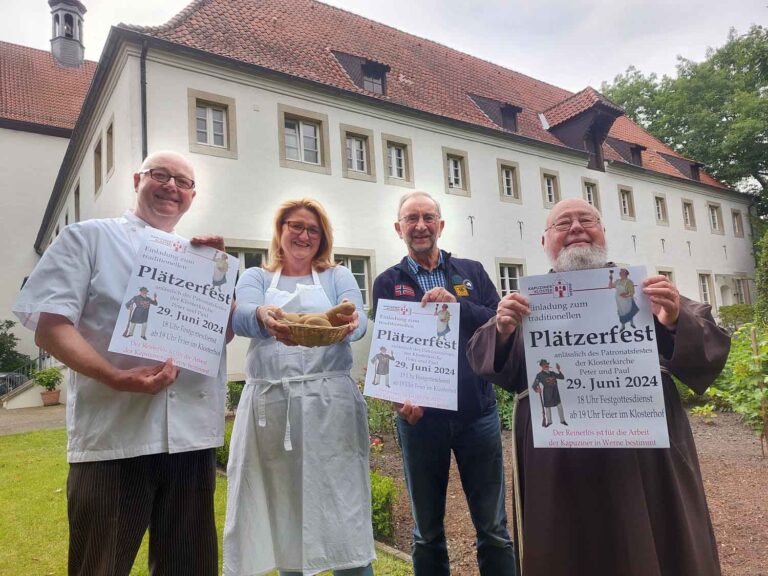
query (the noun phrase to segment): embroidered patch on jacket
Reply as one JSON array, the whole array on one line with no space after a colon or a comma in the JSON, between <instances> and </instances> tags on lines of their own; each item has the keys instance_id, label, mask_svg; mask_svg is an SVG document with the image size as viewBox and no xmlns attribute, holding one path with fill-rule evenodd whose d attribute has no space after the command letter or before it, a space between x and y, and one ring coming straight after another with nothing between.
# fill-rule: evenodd
<instances>
[{"instance_id":1,"label":"embroidered patch on jacket","mask_svg":"<svg viewBox=\"0 0 768 576\"><path fill-rule=\"evenodd\" d=\"M467 288L464 284L457 284L453 286L455 292L457 296L465 297L469 295Z\"/></svg>"},{"instance_id":2,"label":"embroidered patch on jacket","mask_svg":"<svg viewBox=\"0 0 768 576\"><path fill-rule=\"evenodd\" d=\"M394 287L394 295L402 297L415 297L415 293L414 289L410 286L406 284L396 284Z\"/></svg>"}]
</instances>

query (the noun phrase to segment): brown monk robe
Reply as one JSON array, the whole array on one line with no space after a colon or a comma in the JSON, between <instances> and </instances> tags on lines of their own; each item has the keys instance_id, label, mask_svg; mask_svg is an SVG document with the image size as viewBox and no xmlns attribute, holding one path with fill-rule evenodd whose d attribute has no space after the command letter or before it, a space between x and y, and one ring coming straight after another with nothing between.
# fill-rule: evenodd
<instances>
[{"instance_id":1,"label":"brown monk robe","mask_svg":"<svg viewBox=\"0 0 768 576\"><path fill-rule=\"evenodd\" d=\"M730 344L728 336L715 325L709 307L681 297L679 316L674 334L655 321L670 443L670 449L554 449L533 447L532 425L528 397L521 400L517 410L515 438L518 456L518 478L522 498L523 576L719 576L721 572L692 432L670 372L697 393L703 393L719 374L727 358ZM497 330L493 318L473 335L466 354L475 373L516 393L528 389L521 329L514 330L507 348L495 355ZM532 377L536 367L529 368Z\"/></svg>"}]
</instances>

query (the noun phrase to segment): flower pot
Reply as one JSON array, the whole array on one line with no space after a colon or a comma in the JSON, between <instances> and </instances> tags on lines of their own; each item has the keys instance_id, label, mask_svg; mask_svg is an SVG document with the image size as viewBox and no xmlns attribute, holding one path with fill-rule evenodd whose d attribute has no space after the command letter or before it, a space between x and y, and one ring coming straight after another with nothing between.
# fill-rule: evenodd
<instances>
[{"instance_id":1,"label":"flower pot","mask_svg":"<svg viewBox=\"0 0 768 576\"><path fill-rule=\"evenodd\" d=\"M44 391L40 392L41 397L43 402L43 406L51 406L59 404L60 394L61 391L58 389L48 391Z\"/></svg>"}]
</instances>

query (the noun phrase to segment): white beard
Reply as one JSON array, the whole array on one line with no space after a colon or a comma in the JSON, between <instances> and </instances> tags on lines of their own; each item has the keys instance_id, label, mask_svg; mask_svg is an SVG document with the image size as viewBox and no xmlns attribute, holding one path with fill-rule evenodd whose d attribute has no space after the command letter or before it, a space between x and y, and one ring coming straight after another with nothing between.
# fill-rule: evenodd
<instances>
[{"instance_id":1,"label":"white beard","mask_svg":"<svg viewBox=\"0 0 768 576\"><path fill-rule=\"evenodd\" d=\"M554 260L550 255L550 260L552 267L555 272L562 272L598 268L605 266L607 259L607 251L605 247L592 244L588 246L582 246L566 247L562 249Z\"/></svg>"}]
</instances>

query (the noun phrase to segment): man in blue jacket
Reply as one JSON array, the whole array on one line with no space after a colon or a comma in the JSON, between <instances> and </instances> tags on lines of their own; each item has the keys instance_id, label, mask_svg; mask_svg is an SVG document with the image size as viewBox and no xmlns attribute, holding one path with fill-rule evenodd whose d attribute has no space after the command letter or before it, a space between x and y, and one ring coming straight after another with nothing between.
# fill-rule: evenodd
<instances>
[{"instance_id":1,"label":"man in blue jacket","mask_svg":"<svg viewBox=\"0 0 768 576\"><path fill-rule=\"evenodd\" d=\"M455 455L468 505L477 533L477 556L481 576L506 576L515 574L515 557L508 531L504 499L504 476L499 419L494 391L490 383L475 376L462 352L458 359L458 412L425 408L408 403L394 406L398 414L397 431L403 457L404 470L414 521L412 556L415 576L448 576L450 571L444 527L444 517L451 452ZM408 255L376 278L373 289L374 310L379 299L419 301L424 305L436 302L458 302L460 306L459 350L465 350L468 341L476 329L494 316L499 299L494 285L479 262L456 258L438 248L437 241L444 227L438 202L425 192L411 192L401 198L395 229L408 248Z\"/></svg>"}]
</instances>

